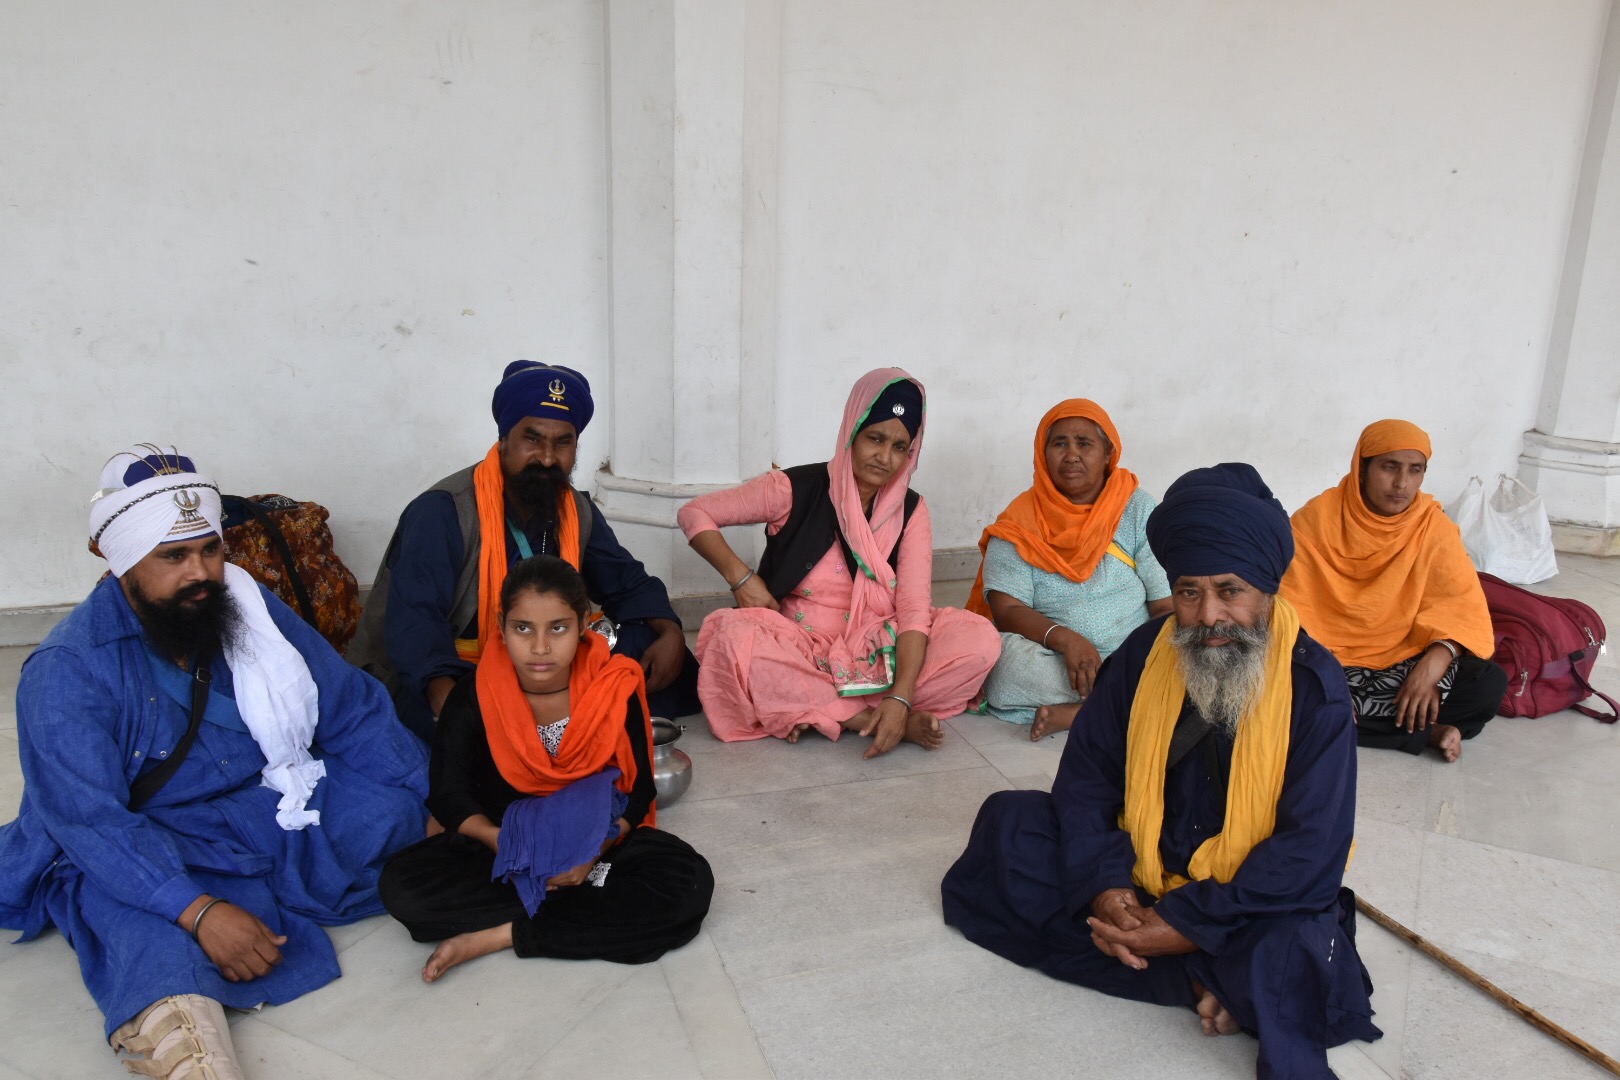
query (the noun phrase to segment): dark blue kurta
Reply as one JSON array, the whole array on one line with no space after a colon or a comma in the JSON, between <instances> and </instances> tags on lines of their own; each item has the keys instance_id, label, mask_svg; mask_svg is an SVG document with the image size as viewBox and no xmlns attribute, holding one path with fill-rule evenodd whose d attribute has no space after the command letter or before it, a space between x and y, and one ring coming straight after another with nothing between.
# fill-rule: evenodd
<instances>
[{"instance_id":1,"label":"dark blue kurta","mask_svg":"<svg viewBox=\"0 0 1620 1080\"><path fill-rule=\"evenodd\" d=\"M1173 1005L1194 1005L1193 979L1210 989L1244 1027L1260 1036L1259 1076L1328 1076L1325 1048L1350 1039L1376 1039L1381 1033L1370 1023L1370 982L1354 949L1353 897L1341 886L1355 815L1356 741L1342 669L1327 650L1301 632L1294 652L1292 725L1284 782L1273 835L1253 848L1231 882L1198 881L1172 891L1156 903L1159 915L1199 947L1193 954L1150 958L1146 971L1135 971L1095 949L1086 921L1092 900L1106 889L1131 886L1136 854L1130 836L1117 825L1123 802L1129 710L1149 652L1162 624L1162 617L1138 628L1106 663L1069 736L1052 792L1001 792L982 806L968 848L942 882L945 919L975 942L1016 962L1118 996ZM1161 851L1166 867L1184 869L1198 846L1224 828L1225 782L1211 773L1211 759L1201 745L1167 771ZM1233 743L1212 732L1215 768L1229 775Z\"/></svg>"},{"instance_id":2,"label":"dark blue kurta","mask_svg":"<svg viewBox=\"0 0 1620 1080\"><path fill-rule=\"evenodd\" d=\"M466 560L478 558L478 549L466 552L452 494L432 489L415 498L402 514L388 564L390 582L383 641L389 660L400 679L399 708L405 722L419 732L432 732L432 719L425 704L425 688L432 679L443 676L459 679L474 668L456 653L455 639L477 637L477 611L464 628L449 625L456 584ZM593 602L621 628L615 652L638 660L658 635L645 621L662 618L679 623L663 583L653 576L620 544L607 521L598 511L581 558L581 573ZM654 715L675 716L696 711L694 658L688 655L681 675L671 687L649 699ZM520 526L533 554L559 555L555 524L544 514ZM508 567L523 556L509 528L504 536ZM518 523L521 519L508 499L507 521Z\"/></svg>"},{"instance_id":3,"label":"dark blue kurta","mask_svg":"<svg viewBox=\"0 0 1620 1080\"><path fill-rule=\"evenodd\" d=\"M173 751L188 728L189 710L157 684L136 615L110 576L50 634L24 664L18 691L18 733L25 786L19 817L0 829L0 926L22 930L26 941L54 923L77 953L86 985L105 1015L107 1033L162 996L196 992L235 1007L286 1002L338 976L336 952L320 925L348 923L383 911L375 885L387 857L421 837L426 823L427 752L401 725L381 683L352 667L281 601L263 592L272 620L307 662L320 698L313 753L328 768L308 806L321 812L320 824L285 832L274 819L279 795L259 782L265 758L247 733L204 721L187 758L167 784L139 811L128 810L129 787L138 774ZM229 983L175 918L205 891L243 907L289 938L281 963L263 978ZM215 660L215 694L231 694L231 673Z\"/></svg>"}]
</instances>

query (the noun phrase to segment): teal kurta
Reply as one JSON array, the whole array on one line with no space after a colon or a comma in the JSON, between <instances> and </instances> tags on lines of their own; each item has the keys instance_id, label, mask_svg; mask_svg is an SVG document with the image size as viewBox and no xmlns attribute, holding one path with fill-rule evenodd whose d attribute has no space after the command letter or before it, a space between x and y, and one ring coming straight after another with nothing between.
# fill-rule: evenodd
<instances>
[{"instance_id":1,"label":"teal kurta","mask_svg":"<svg viewBox=\"0 0 1620 1080\"><path fill-rule=\"evenodd\" d=\"M1088 579L1082 582L1035 568L1023 560L1012 543L994 536L988 541L984 561L984 589L1005 594L1089 639L1104 659L1117 649L1134 629L1148 620L1146 603L1170 596L1168 578L1147 544L1145 524L1157 501L1152 496L1139 488L1128 501L1113 539L1135 562L1134 568L1113 554L1106 554ZM1020 635L1004 633L1002 654L986 685L989 713L1014 723L1031 724L1038 706L1078 701L1061 656Z\"/></svg>"}]
</instances>

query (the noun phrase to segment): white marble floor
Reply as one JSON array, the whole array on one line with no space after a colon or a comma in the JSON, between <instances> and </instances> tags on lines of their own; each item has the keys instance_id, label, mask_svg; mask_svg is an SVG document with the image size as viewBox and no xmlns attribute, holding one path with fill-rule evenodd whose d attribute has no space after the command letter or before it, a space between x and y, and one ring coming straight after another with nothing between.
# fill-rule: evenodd
<instances>
[{"instance_id":1,"label":"white marble floor","mask_svg":"<svg viewBox=\"0 0 1620 1080\"><path fill-rule=\"evenodd\" d=\"M858 741L720 745L697 720L681 743L696 761L692 791L660 819L710 857L719 883L706 929L692 944L647 967L487 957L427 987L416 976L427 951L385 917L334 931L345 977L293 1004L232 1017L235 1040L250 1078L642 1077L955 1077L1095 1075L1117 1080L1252 1076L1256 1049L1250 1038L1203 1039L1191 1014L1113 1000L1016 967L971 945L941 923L938 881L963 844L979 801L997 788L1046 786L1058 762L1062 737L1031 746L1021 730L987 718L954 719L944 746L931 754L910 746L868 763ZM1620 729L1567 711L1541 720L1495 720L1452 767L1432 757L1361 751L1357 856L1348 879L1370 901L1613 1056L1620 1052ZM1598 1077L1602 1072L1364 919L1359 939L1377 988L1373 998L1385 1039L1338 1048L1330 1059L1341 1077ZM124 1074L100 1038L101 1018L82 987L72 953L54 932L29 945L0 944L0 1078L113 1078ZM1564 556L1562 574L1539 589L1586 599L1620 633L1620 561ZM13 700L23 649L0 650L0 819L12 816L21 794ZM1596 684L1620 693L1620 651L1610 651L1595 671ZM966 585L942 587L942 601L960 600Z\"/></svg>"}]
</instances>

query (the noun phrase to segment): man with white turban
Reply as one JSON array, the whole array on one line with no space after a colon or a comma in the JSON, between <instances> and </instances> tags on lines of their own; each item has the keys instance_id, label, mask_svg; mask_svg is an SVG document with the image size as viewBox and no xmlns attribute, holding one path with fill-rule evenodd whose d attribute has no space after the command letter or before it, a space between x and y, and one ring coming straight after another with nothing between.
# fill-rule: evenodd
<instances>
[{"instance_id":1,"label":"man with white turban","mask_svg":"<svg viewBox=\"0 0 1620 1080\"><path fill-rule=\"evenodd\" d=\"M399 724L383 687L349 665L313 630L244 571L225 561L218 487L176 448L141 444L109 460L90 508L90 548L107 559L112 571L23 664L16 718L25 786L18 818L0 829L0 924L33 938L54 924L74 950L113 1047L129 1051L131 1071L162 1077L239 1077L222 1008L287 1002L338 977L336 953L321 925L349 923L383 911L375 885L384 860L425 833L426 752Z\"/></svg>"}]
</instances>

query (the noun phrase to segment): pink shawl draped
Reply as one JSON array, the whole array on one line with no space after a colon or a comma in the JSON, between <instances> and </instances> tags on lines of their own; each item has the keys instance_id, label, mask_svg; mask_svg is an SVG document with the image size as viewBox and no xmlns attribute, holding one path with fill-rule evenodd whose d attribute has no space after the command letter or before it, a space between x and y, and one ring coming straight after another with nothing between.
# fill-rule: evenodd
<instances>
[{"instance_id":1,"label":"pink shawl draped","mask_svg":"<svg viewBox=\"0 0 1620 1080\"><path fill-rule=\"evenodd\" d=\"M898 540L904 524L905 496L920 455L926 420L926 391L918 380L899 368L879 368L864 374L855 384L846 403L834 455L829 462L830 494L841 530L857 559L848 620L840 641L844 648L834 650L832 673L842 695L870 693L893 684L897 574L886 558ZM916 384L924 402L924 416L909 450L907 461L876 494L870 519L864 514L853 470L851 447L874 402L891 383L903 380Z\"/></svg>"}]
</instances>

